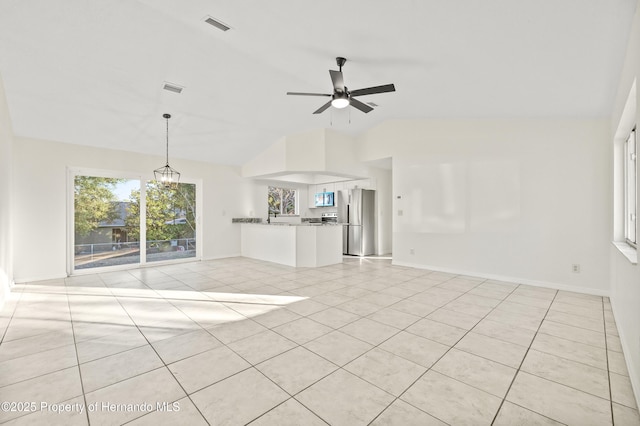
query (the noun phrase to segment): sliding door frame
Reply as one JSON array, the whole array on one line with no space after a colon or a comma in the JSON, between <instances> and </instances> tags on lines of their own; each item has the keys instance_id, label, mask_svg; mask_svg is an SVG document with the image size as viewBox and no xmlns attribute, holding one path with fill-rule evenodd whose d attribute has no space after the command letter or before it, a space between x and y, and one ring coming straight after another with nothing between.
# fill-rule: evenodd
<instances>
[{"instance_id":1,"label":"sliding door frame","mask_svg":"<svg viewBox=\"0 0 640 426\"><path fill-rule=\"evenodd\" d=\"M193 262L202 260L202 226L201 222L202 210L202 179L181 178L181 183L194 184L196 189L196 256L191 258L176 259L147 263L146 256L146 185L148 181L153 181L153 175L144 175L139 173L100 169L73 167L67 167L67 224L66 228L67 242L67 276L99 273L170 264ZM140 263L81 269L75 269L75 176L89 176L135 180L140 181L140 236L139 240L140 248Z\"/></svg>"}]
</instances>

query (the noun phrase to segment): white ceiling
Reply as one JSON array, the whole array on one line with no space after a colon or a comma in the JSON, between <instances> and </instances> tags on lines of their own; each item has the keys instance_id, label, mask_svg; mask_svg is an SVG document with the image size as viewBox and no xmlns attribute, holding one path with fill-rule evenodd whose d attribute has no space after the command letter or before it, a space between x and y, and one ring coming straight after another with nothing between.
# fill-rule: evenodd
<instances>
[{"instance_id":1,"label":"white ceiling","mask_svg":"<svg viewBox=\"0 0 640 426\"><path fill-rule=\"evenodd\" d=\"M164 112L170 113L170 156L226 164L242 164L284 135L326 127L354 135L389 119L432 117L602 117L610 114L636 0L278 0L274 1L254 0L0 0L0 65L15 134L23 136L160 155L164 155ZM350 108L311 115L327 99L323 98L285 96L286 91L331 92L329 69L336 69L335 56L349 59L342 71L350 90L394 82L397 92L359 98L381 105L367 115ZM207 14L233 27L225 33L203 22ZM186 87L180 95L161 90L165 80Z\"/></svg>"}]
</instances>

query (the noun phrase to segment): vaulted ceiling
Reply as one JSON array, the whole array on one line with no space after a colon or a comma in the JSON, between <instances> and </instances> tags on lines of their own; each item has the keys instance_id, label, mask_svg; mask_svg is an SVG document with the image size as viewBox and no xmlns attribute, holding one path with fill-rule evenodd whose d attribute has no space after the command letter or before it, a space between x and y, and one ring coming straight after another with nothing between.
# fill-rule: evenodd
<instances>
[{"instance_id":1,"label":"vaulted ceiling","mask_svg":"<svg viewBox=\"0 0 640 426\"><path fill-rule=\"evenodd\" d=\"M0 0L0 68L15 134L22 136L153 154L164 155L164 112L170 113L170 156L226 164L243 164L284 135L326 127L354 136L386 120L411 118L597 117L610 115L636 0L341 0L188 0ZM329 69L336 69L335 56L346 56L345 83L351 89L393 83L398 91L359 98L380 105L368 114L349 108L312 115L326 98L285 96L287 91L331 92ZM203 21L209 15L232 28L225 33ZM181 95L163 90L165 81L184 87Z\"/></svg>"}]
</instances>

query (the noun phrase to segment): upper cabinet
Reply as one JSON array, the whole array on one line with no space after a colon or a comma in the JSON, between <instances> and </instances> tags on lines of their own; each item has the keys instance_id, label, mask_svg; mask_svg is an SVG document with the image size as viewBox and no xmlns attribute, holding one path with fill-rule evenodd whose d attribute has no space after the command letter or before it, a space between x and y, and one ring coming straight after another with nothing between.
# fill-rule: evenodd
<instances>
[{"instance_id":1,"label":"upper cabinet","mask_svg":"<svg viewBox=\"0 0 640 426\"><path fill-rule=\"evenodd\" d=\"M375 185L372 185L372 181L376 181L373 179L362 179L360 180L356 180L343 182L343 189L375 189Z\"/></svg>"},{"instance_id":2,"label":"upper cabinet","mask_svg":"<svg viewBox=\"0 0 640 426\"><path fill-rule=\"evenodd\" d=\"M337 192L342 190L355 189L376 189L376 182L375 178L364 179L318 184L314 184L308 185L308 208L316 208L316 203L315 196L317 193L332 192ZM336 193L334 199L337 204L338 198Z\"/></svg>"},{"instance_id":3,"label":"upper cabinet","mask_svg":"<svg viewBox=\"0 0 640 426\"><path fill-rule=\"evenodd\" d=\"M308 208L316 208L316 194L320 193L331 192L335 192L335 183L322 183L324 184L308 185Z\"/></svg>"}]
</instances>

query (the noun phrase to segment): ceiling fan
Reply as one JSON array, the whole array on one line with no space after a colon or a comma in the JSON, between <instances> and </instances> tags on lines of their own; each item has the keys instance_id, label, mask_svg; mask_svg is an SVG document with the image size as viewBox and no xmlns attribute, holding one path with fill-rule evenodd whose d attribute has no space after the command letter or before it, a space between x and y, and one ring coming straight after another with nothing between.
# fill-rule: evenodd
<instances>
[{"instance_id":1,"label":"ceiling fan","mask_svg":"<svg viewBox=\"0 0 640 426\"><path fill-rule=\"evenodd\" d=\"M346 63L346 59L342 57L337 57L336 61L340 71L329 70L334 89L332 94L309 93L299 92L287 92L287 95L312 96L322 96L331 97L331 100L316 110L313 114L320 114L331 106L338 108L344 108L350 105L365 113L372 111L372 107L354 98L355 97L380 93L391 92L395 91L395 86L390 84L349 91L344 82L342 71L342 66Z\"/></svg>"}]
</instances>

